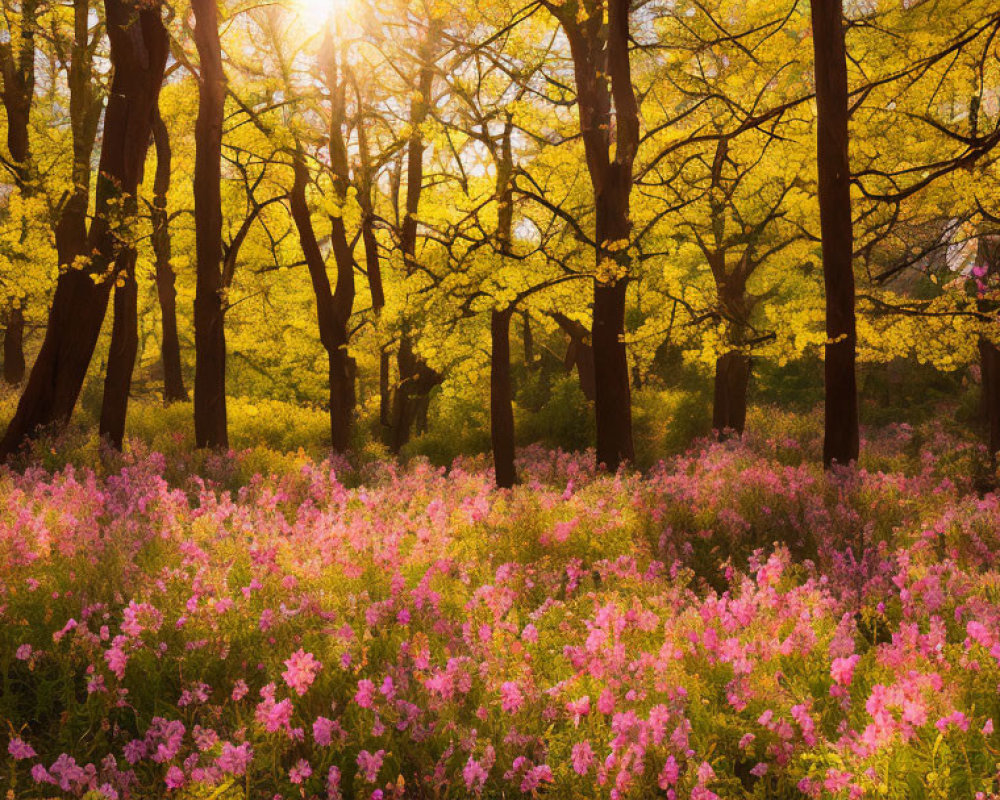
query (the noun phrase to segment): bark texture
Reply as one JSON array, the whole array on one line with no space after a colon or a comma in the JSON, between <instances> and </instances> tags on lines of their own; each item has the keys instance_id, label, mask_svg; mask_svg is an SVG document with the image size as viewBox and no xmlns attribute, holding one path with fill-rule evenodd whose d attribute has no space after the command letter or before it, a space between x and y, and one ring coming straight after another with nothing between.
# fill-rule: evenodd
<instances>
[{"instance_id":1,"label":"bark texture","mask_svg":"<svg viewBox=\"0 0 1000 800\"><path fill-rule=\"evenodd\" d=\"M856 461L859 455L858 400L856 378L856 342L855 287L853 268L853 224L850 191L848 76L842 0L813 0L811 7L815 60L817 119L818 196L820 208L826 309L824 465L828 468L834 464L845 465Z\"/></svg>"},{"instance_id":2,"label":"bark texture","mask_svg":"<svg viewBox=\"0 0 1000 800\"><path fill-rule=\"evenodd\" d=\"M199 448L226 449L228 445L226 390L225 297L222 270L221 152L226 84L218 28L218 12L216 0L192 0L195 19L194 36L200 59L199 90L199 111L195 129L196 149L194 179L197 278L194 312L196 363L194 391L195 440Z\"/></svg>"}]
</instances>

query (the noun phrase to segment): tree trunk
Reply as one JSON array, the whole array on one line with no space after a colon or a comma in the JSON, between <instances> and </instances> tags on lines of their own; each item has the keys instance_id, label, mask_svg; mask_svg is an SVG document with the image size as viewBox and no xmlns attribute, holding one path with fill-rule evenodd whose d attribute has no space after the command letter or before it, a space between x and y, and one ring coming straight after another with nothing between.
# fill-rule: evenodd
<instances>
[{"instance_id":1,"label":"tree trunk","mask_svg":"<svg viewBox=\"0 0 1000 800\"><path fill-rule=\"evenodd\" d=\"M409 332L404 328L401 332L399 348L397 355L397 384L393 398L389 444L392 452L398 454L409 441L410 433L415 416L415 409L411 397L417 373L417 360L413 352Z\"/></svg>"},{"instance_id":2,"label":"tree trunk","mask_svg":"<svg viewBox=\"0 0 1000 800\"><path fill-rule=\"evenodd\" d=\"M536 359L533 334L530 315L526 312L522 312L523 324L523 339L524 363L529 372L535 372L541 366Z\"/></svg>"},{"instance_id":3,"label":"tree trunk","mask_svg":"<svg viewBox=\"0 0 1000 800\"><path fill-rule=\"evenodd\" d=\"M3 376L4 382L11 386L18 385L23 381L26 368L23 346L24 330L24 317L23 308L15 302L10 306L4 338L4 353Z\"/></svg>"},{"instance_id":4,"label":"tree trunk","mask_svg":"<svg viewBox=\"0 0 1000 800\"><path fill-rule=\"evenodd\" d=\"M348 351L349 339L349 321L352 311L355 291L353 274L355 266L342 217L331 218L331 238L337 263L338 277L336 291L332 290L324 260L317 241L306 196L309 175L303 153L299 149L294 160L294 182L290 197L290 209L309 272L317 307L317 317L320 339L328 355L329 373L329 408L331 427L331 446L335 453L344 453L349 449L355 402L355 364ZM346 185L339 184L338 193L342 199L346 196Z\"/></svg>"},{"instance_id":5,"label":"tree trunk","mask_svg":"<svg viewBox=\"0 0 1000 800\"><path fill-rule=\"evenodd\" d=\"M738 436L742 436L745 426L747 407L747 396L750 374L750 358L745 352L734 350L717 357L714 387L713 428L721 440L734 433Z\"/></svg>"},{"instance_id":6,"label":"tree trunk","mask_svg":"<svg viewBox=\"0 0 1000 800\"><path fill-rule=\"evenodd\" d=\"M383 347L380 351L379 358L379 384L380 406L380 423L387 432L391 428L392 416L392 397L390 385L391 356L387 348Z\"/></svg>"},{"instance_id":7,"label":"tree trunk","mask_svg":"<svg viewBox=\"0 0 1000 800\"><path fill-rule=\"evenodd\" d=\"M499 488L511 488L517 481L515 465L515 436L510 365L510 348L509 335L512 310L491 311L491 436L496 482Z\"/></svg>"},{"instance_id":8,"label":"tree trunk","mask_svg":"<svg viewBox=\"0 0 1000 800\"><path fill-rule=\"evenodd\" d=\"M349 355L350 333L349 326L355 296L354 273L356 265L348 242L342 216L331 219L332 227L331 237L337 265L337 285L330 299L330 319L327 324L330 329L330 390L331 442L334 452L345 453L350 449L351 432L356 401L355 387L356 361Z\"/></svg>"},{"instance_id":9,"label":"tree trunk","mask_svg":"<svg viewBox=\"0 0 1000 800\"><path fill-rule=\"evenodd\" d=\"M597 430L597 464L614 472L626 461L634 461L632 430L630 386L624 335L625 299L628 281L622 279L612 285L595 283L593 313L593 343L595 402Z\"/></svg>"},{"instance_id":10,"label":"tree trunk","mask_svg":"<svg viewBox=\"0 0 1000 800\"><path fill-rule=\"evenodd\" d=\"M548 6L565 31L573 60L581 136L594 195L596 218L596 254L592 329L594 366L598 466L615 472L623 462L634 460L629 375L624 337L625 306L630 267L629 248L631 242L630 197L634 178L632 172L640 138L638 110L630 69L630 0L608 0L606 25L601 11L580 17L578 3Z\"/></svg>"},{"instance_id":11,"label":"tree trunk","mask_svg":"<svg viewBox=\"0 0 1000 800\"><path fill-rule=\"evenodd\" d=\"M997 462L997 454L1000 450L1000 348L986 337L980 337L979 345L981 372L981 401L983 418L986 428L991 464L995 472ZM994 281L1000 272L1000 236L980 236L978 244L978 257L979 265L986 268L986 278Z\"/></svg>"},{"instance_id":12,"label":"tree trunk","mask_svg":"<svg viewBox=\"0 0 1000 800\"><path fill-rule=\"evenodd\" d=\"M168 42L159 4L150 4L137 11L120 0L106 0L105 4L113 77L105 118L94 218L84 242L70 241L93 254L87 267L66 269L60 274L50 312L45 338L13 418L0 445L0 458L10 457L41 426L68 422L83 384L104 319L112 282L93 278L101 275L117 256L120 235L113 226L122 196L135 196L150 135L150 126L166 63Z\"/></svg>"},{"instance_id":13,"label":"tree trunk","mask_svg":"<svg viewBox=\"0 0 1000 800\"><path fill-rule=\"evenodd\" d=\"M114 293L113 311L114 315L99 425L99 434L104 441L116 450L122 450L127 414L128 399L138 344L137 287L135 272L136 252L133 246L120 252L115 267L118 281Z\"/></svg>"},{"instance_id":14,"label":"tree trunk","mask_svg":"<svg viewBox=\"0 0 1000 800\"><path fill-rule=\"evenodd\" d=\"M91 13L90 0L74 0L74 37L67 77L70 95L69 106L72 134L73 161L72 168L72 184L60 202L59 217L55 227L56 247L60 269L67 269L78 256L85 254L87 242L87 219L91 181L92 157L101 116L102 106L98 83L93 80L95 47L89 32ZM101 36L99 31L94 33L95 38Z\"/></svg>"},{"instance_id":15,"label":"tree trunk","mask_svg":"<svg viewBox=\"0 0 1000 800\"><path fill-rule=\"evenodd\" d=\"M0 43L0 73L2 77L2 88L0 94L7 117L7 141L15 183L20 191L31 193L34 174L30 145L30 117L35 87L35 34L37 26L36 14L39 0L22 0L20 12L20 35L15 39Z\"/></svg>"},{"instance_id":16,"label":"tree trunk","mask_svg":"<svg viewBox=\"0 0 1000 800\"><path fill-rule=\"evenodd\" d=\"M335 453L345 453L349 451L353 416L356 403L355 384L356 367L355 360L349 356L346 344L329 352L329 402L331 426L331 447Z\"/></svg>"},{"instance_id":17,"label":"tree trunk","mask_svg":"<svg viewBox=\"0 0 1000 800\"><path fill-rule=\"evenodd\" d=\"M135 267L137 255L135 245L130 242L120 242L112 274L115 286L113 308L113 323L110 341L99 425L99 436L110 446L116 450L121 450L125 432L129 395L138 346L138 295ZM123 207L128 217L134 217L139 210L136 195L127 195L123 201ZM151 112L150 125L152 130L158 115L155 103ZM147 152L143 152L142 165L144 165ZM140 165L140 182L143 169Z\"/></svg>"},{"instance_id":18,"label":"tree trunk","mask_svg":"<svg viewBox=\"0 0 1000 800\"><path fill-rule=\"evenodd\" d=\"M36 191L35 174L30 145L30 117L34 93L35 77L35 39L37 0L23 0L21 4L19 46L15 49L15 42L0 43L0 72L2 76L2 90L0 94L7 117L7 141L14 181L23 198L31 197ZM24 308L22 299L13 299L10 305L4 339L4 355L3 378L8 385L18 385L23 381L26 367L23 345L24 339ZM22 243L28 232L26 224L22 232Z\"/></svg>"},{"instance_id":19,"label":"tree trunk","mask_svg":"<svg viewBox=\"0 0 1000 800\"><path fill-rule=\"evenodd\" d=\"M401 247L406 275L411 275L416 269L416 250L418 231L417 217L423 185L425 144L421 127L427 118L431 107L431 95L435 75L433 52L436 45L434 32L429 29L420 50L421 65L410 106L409 120L413 131L407 143L407 181L404 217L401 228ZM427 391L441 380L415 353L409 325L405 319L401 331L398 358L398 383L394 397L390 436L390 445L393 453L398 453L410 438L412 426L418 415L418 409L413 406L421 397L421 388L434 376L438 377L429 383Z\"/></svg>"},{"instance_id":20,"label":"tree trunk","mask_svg":"<svg viewBox=\"0 0 1000 800\"><path fill-rule=\"evenodd\" d=\"M581 390L587 400L594 402L596 390L595 385L593 348L589 342L590 334L586 327L577 321L570 319L560 312L550 314L560 327L570 338L564 362L565 369L569 371L576 367Z\"/></svg>"},{"instance_id":21,"label":"tree trunk","mask_svg":"<svg viewBox=\"0 0 1000 800\"><path fill-rule=\"evenodd\" d=\"M151 211L152 233L152 243L155 259L155 280L161 315L161 359L164 383L163 404L187 401L188 395L183 379L179 339L177 325L175 275L171 263L171 245L167 199L170 184L172 156L168 131L157 109L154 116L153 133L156 155L156 170L153 189L153 203Z\"/></svg>"},{"instance_id":22,"label":"tree trunk","mask_svg":"<svg viewBox=\"0 0 1000 800\"><path fill-rule=\"evenodd\" d=\"M194 178L194 193L197 273L194 315L196 362L194 393L195 437L198 448L228 449L226 394L226 349L224 324L225 302L222 277L221 151L226 81L218 32L218 11L215 0L193 0L192 5L196 21L194 35L200 59L199 94L199 111L195 127L196 148Z\"/></svg>"},{"instance_id":23,"label":"tree trunk","mask_svg":"<svg viewBox=\"0 0 1000 800\"><path fill-rule=\"evenodd\" d=\"M856 379L856 342L855 289L853 269L853 226L850 187L848 81L842 0L813 0L811 7L816 74L818 188L821 222L823 262L826 302L825 415L824 466L856 462L859 454L858 402Z\"/></svg>"},{"instance_id":24,"label":"tree trunk","mask_svg":"<svg viewBox=\"0 0 1000 800\"><path fill-rule=\"evenodd\" d=\"M1000 348L986 338L981 338L979 342L981 373L982 406L987 432L987 440L990 456L990 462L996 469L997 455L1000 450Z\"/></svg>"}]
</instances>

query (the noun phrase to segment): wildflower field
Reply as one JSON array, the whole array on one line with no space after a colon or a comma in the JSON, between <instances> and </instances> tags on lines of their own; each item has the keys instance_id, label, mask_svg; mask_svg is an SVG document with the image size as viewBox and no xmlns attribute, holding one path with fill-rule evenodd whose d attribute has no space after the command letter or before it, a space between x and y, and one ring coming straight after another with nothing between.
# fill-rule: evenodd
<instances>
[{"instance_id":1,"label":"wildflower field","mask_svg":"<svg viewBox=\"0 0 1000 800\"><path fill-rule=\"evenodd\" d=\"M643 474L594 475L592 457L529 448L518 456L523 486L497 491L483 459L457 460L449 470L380 460L358 466L286 455L266 478L253 452L192 462L142 451L107 458L100 469L34 467L0 473L0 712L5 726L0 788L11 798L453 798L476 797L741 798L996 797L1000 702L1000 497L977 493L965 478L978 449L938 431L895 426L869 435L867 468L823 475L810 435L704 444Z\"/></svg>"}]
</instances>

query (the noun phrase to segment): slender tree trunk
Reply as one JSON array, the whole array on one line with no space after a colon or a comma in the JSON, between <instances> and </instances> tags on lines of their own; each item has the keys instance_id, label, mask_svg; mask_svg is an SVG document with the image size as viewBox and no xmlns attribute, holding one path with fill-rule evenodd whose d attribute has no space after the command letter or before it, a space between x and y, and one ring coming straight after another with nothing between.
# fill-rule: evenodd
<instances>
[{"instance_id":1,"label":"slender tree trunk","mask_svg":"<svg viewBox=\"0 0 1000 800\"><path fill-rule=\"evenodd\" d=\"M581 390L587 400L593 402L595 398L596 391L593 348L589 342L590 333L584 325L567 317L562 313L556 312L551 315L563 331L569 336L570 340L564 360L564 368L569 372L575 367L577 371Z\"/></svg>"},{"instance_id":2,"label":"slender tree trunk","mask_svg":"<svg viewBox=\"0 0 1000 800\"><path fill-rule=\"evenodd\" d=\"M10 457L41 426L68 421L76 403L98 339L108 303L111 281L93 279L102 274L117 256L119 237L113 226L121 199L136 192L150 135L151 122L164 71L169 46L158 3L137 10L118 0L106 0L105 4L113 77L106 114L98 177L95 216L84 242L63 239L64 245L73 244L92 254L88 268L68 268L60 274L50 312L46 335L15 414L0 445L0 458Z\"/></svg>"},{"instance_id":3,"label":"slender tree trunk","mask_svg":"<svg viewBox=\"0 0 1000 800\"><path fill-rule=\"evenodd\" d=\"M391 355L388 348L384 347L380 350L379 359L379 385L380 407L380 423L386 431L391 430L392 414L392 399L390 375L391 363Z\"/></svg>"},{"instance_id":4,"label":"slender tree trunk","mask_svg":"<svg viewBox=\"0 0 1000 800\"><path fill-rule=\"evenodd\" d=\"M366 116L362 99L358 97L359 112L356 124L360 165L358 200L361 207L361 231L364 248L367 279L377 328L381 326L381 316L385 303L383 280L381 270L381 258L375 228L375 216L373 199L375 170L372 164L368 136ZM383 431L388 431L391 424L390 353L384 344L379 351L379 418Z\"/></svg>"},{"instance_id":5,"label":"slender tree trunk","mask_svg":"<svg viewBox=\"0 0 1000 800\"><path fill-rule=\"evenodd\" d=\"M523 341L524 361L526 368L531 372L537 371L540 365L536 360L532 327L530 315L526 312L522 312L523 324L522 332L523 336L522 341Z\"/></svg>"},{"instance_id":6,"label":"slender tree trunk","mask_svg":"<svg viewBox=\"0 0 1000 800\"><path fill-rule=\"evenodd\" d=\"M413 352L409 331L405 328L401 331L399 348L397 355L397 385L393 398L390 432L390 450L397 455L408 442L415 417L415 408L411 398L418 373L417 360Z\"/></svg>"},{"instance_id":7,"label":"slender tree trunk","mask_svg":"<svg viewBox=\"0 0 1000 800\"><path fill-rule=\"evenodd\" d=\"M820 209L826 306L825 411L824 466L855 462L859 455L858 403L856 379L856 342L855 289L853 267L853 225L850 189L848 77L842 0L813 0L811 7L815 61L817 105L817 129L818 193Z\"/></svg>"},{"instance_id":8,"label":"slender tree trunk","mask_svg":"<svg viewBox=\"0 0 1000 800\"><path fill-rule=\"evenodd\" d=\"M500 488L511 488L517 481L515 465L515 437L510 360L510 346L509 337L512 308L495 310L491 312L491 436L496 482Z\"/></svg>"},{"instance_id":9,"label":"slender tree trunk","mask_svg":"<svg viewBox=\"0 0 1000 800\"><path fill-rule=\"evenodd\" d=\"M716 363L714 390L713 427L721 439L731 434L742 435L745 428L747 405L747 396L750 374L750 357L741 350L733 350L718 357Z\"/></svg>"},{"instance_id":10,"label":"slender tree trunk","mask_svg":"<svg viewBox=\"0 0 1000 800\"><path fill-rule=\"evenodd\" d=\"M36 192L35 173L30 144L30 117L33 100L35 80L35 39L37 0L23 0L21 4L19 47L15 41L0 43L0 72L2 76L2 90L0 94L7 117L7 143L12 163L14 180L22 197L29 198ZM10 304L4 339L3 379L9 385L18 385L23 381L26 367L24 352L24 307L22 299L13 299ZM27 235L27 225L22 237Z\"/></svg>"},{"instance_id":11,"label":"slender tree trunk","mask_svg":"<svg viewBox=\"0 0 1000 800\"><path fill-rule=\"evenodd\" d=\"M309 175L303 153L299 150L294 161L294 182L290 197L291 214L297 229L317 304L317 319L321 342L328 355L329 408L331 427L331 446L336 453L349 451L353 416L356 402L355 389L356 366L349 354L349 322L355 294L354 277L355 262L351 253L342 217L331 218L331 238L338 267L337 288L332 289L315 233L306 196ZM340 168L345 165L346 153L335 148L339 155L335 157ZM338 185L341 198L346 196L346 185Z\"/></svg>"},{"instance_id":12,"label":"slender tree trunk","mask_svg":"<svg viewBox=\"0 0 1000 800\"><path fill-rule=\"evenodd\" d=\"M226 349L224 323L225 303L222 273L221 149L226 85L218 28L218 12L216 0L193 0L192 5L196 21L194 35L200 59L199 94L199 111L195 130L196 144L194 187L197 274L194 313L196 364L194 395L195 437L198 448L228 449L228 434L226 400Z\"/></svg>"},{"instance_id":13,"label":"slender tree trunk","mask_svg":"<svg viewBox=\"0 0 1000 800\"><path fill-rule=\"evenodd\" d=\"M595 405L598 466L615 472L623 462L634 460L631 413L631 394L624 334L625 308L630 266L628 251L631 242L630 197L634 178L632 172L639 143L638 107L632 83L629 57L631 0L608 0L606 23L600 10L595 9L582 20L577 3L549 6L567 35L574 66L581 134L594 196L596 215L596 256L592 329L595 378Z\"/></svg>"},{"instance_id":14,"label":"slender tree trunk","mask_svg":"<svg viewBox=\"0 0 1000 800\"><path fill-rule=\"evenodd\" d=\"M625 297L628 283L623 279L612 285L595 284L593 314L593 350L595 374L595 408L597 424L597 462L613 472L625 461L634 461L632 434L630 385L624 336Z\"/></svg>"},{"instance_id":15,"label":"slender tree trunk","mask_svg":"<svg viewBox=\"0 0 1000 800\"><path fill-rule=\"evenodd\" d=\"M26 369L26 365L23 346L24 332L24 313L20 303L14 302L10 306L4 338L4 353L3 376L4 382L12 386L18 385L23 381Z\"/></svg>"},{"instance_id":16,"label":"slender tree trunk","mask_svg":"<svg viewBox=\"0 0 1000 800\"><path fill-rule=\"evenodd\" d=\"M990 462L995 472L997 461L997 454L1000 450L1000 347L985 337L980 337L979 345L981 372L981 400L982 412L987 434L987 442L990 453ZM986 278L995 280L1000 271L1000 236L981 236L978 243L978 265L986 267Z\"/></svg>"},{"instance_id":17,"label":"slender tree trunk","mask_svg":"<svg viewBox=\"0 0 1000 800\"><path fill-rule=\"evenodd\" d=\"M155 280L161 315L161 355L164 383L164 404L187 401L188 395L183 379L180 348L177 325L175 275L171 262L171 243L167 205L167 197L170 185L172 156L168 132L157 108L153 123L153 134L156 153L156 169L153 191L153 203L151 211L152 233L152 243L155 259Z\"/></svg>"},{"instance_id":18,"label":"slender tree trunk","mask_svg":"<svg viewBox=\"0 0 1000 800\"><path fill-rule=\"evenodd\" d=\"M501 488L511 488L517 481L515 462L515 435L511 373L510 328L517 298L511 305L491 311L491 385L490 400L491 438L494 461L496 485ZM514 204L513 178L514 164L512 144L513 122L509 115L498 148L493 146L493 154L496 165L496 198L498 209L498 218L495 236L495 251L504 262L513 254L512 243ZM525 331L529 333L528 316L524 314Z\"/></svg>"},{"instance_id":19,"label":"slender tree trunk","mask_svg":"<svg viewBox=\"0 0 1000 800\"><path fill-rule=\"evenodd\" d=\"M122 448L127 418L128 402L138 345L138 291L135 270L137 255L135 245L130 242L121 242L118 246L113 272L115 286L113 306L113 322L107 362L101 413L99 421L99 436L116 451ZM134 217L138 212L138 202L134 194L124 197L123 207L127 216ZM157 105L153 105L150 122L151 131L158 117ZM143 166L148 152L143 152Z\"/></svg>"},{"instance_id":20,"label":"slender tree trunk","mask_svg":"<svg viewBox=\"0 0 1000 800\"><path fill-rule=\"evenodd\" d=\"M137 289L135 273L136 252L133 246L119 252L115 267L118 276L113 305L113 322L99 426L99 434L104 441L116 450L121 450L123 442L126 423L128 400L138 345Z\"/></svg>"},{"instance_id":21,"label":"slender tree trunk","mask_svg":"<svg viewBox=\"0 0 1000 800\"><path fill-rule=\"evenodd\" d=\"M721 440L733 435L742 436L745 428L748 390L751 373L751 358L745 342L753 302L747 296L746 266L749 262L744 257L738 265L727 264L726 249L720 235L717 239L716 248L706 253L715 280L717 296L727 323L727 340L731 349L717 358L714 389L713 428ZM716 229L722 231L724 223L724 211L720 205L713 213L718 221Z\"/></svg>"},{"instance_id":22,"label":"slender tree trunk","mask_svg":"<svg viewBox=\"0 0 1000 800\"><path fill-rule=\"evenodd\" d=\"M331 444L335 452L344 453L349 450L356 399L355 389L356 363L349 353L350 335L349 326L355 294L354 275L355 264L346 235L346 231L342 217L332 219L332 237L337 265L337 285L330 299L330 320L328 324L331 342L330 357L330 388Z\"/></svg>"},{"instance_id":23,"label":"slender tree trunk","mask_svg":"<svg viewBox=\"0 0 1000 800\"><path fill-rule=\"evenodd\" d=\"M355 383L356 367L354 359L349 356L346 344L329 352L329 402L331 426L331 446L334 452L345 453L349 451L354 409L356 404Z\"/></svg>"},{"instance_id":24,"label":"slender tree trunk","mask_svg":"<svg viewBox=\"0 0 1000 800\"><path fill-rule=\"evenodd\" d=\"M418 230L417 216L423 187L425 144L421 127L430 112L434 75L433 51L436 46L434 30L429 30L421 48L421 66L410 108L410 123L413 129L407 147L407 181L404 216L401 233L401 246L406 274L411 275L416 269L416 250ZM441 382L441 378L414 352L410 325L404 320L400 335L399 353L397 357L398 383L394 397L390 441L391 452L398 453L410 438L412 427L418 416L418 410L414 406L431 387Z\"/></svg>"},{"instance_id":25,"label":"slender tree trunk","mask_svg":"<svg viewBox=\"0 0 1000 800\"><path fill-rule=\"evenodd\" d=\"M996 469L997 455L1000 450L1000 348L986 338L981 338L979 342L981 373L982 406L987 434L987 442L990 454L990 462Z\"/></svg>"},{"instance_id":26,"label":"slender tree trunk","mask_svg":"<svg viewBox=\"0 0 1000 800\"><path fill-rule=\"evenodd\" d=\"M15 183L21 192L33 193L34 168L30 144L30 117L33 101L35 81L35 34L38 23L36 17L39 0L22 0L20 12L20 29L18 38L0 42L0 73L2 77L2 88L0 94L7 117L7 141Z\"/></svg>"},{"instance_id":27,"label":"slender tree trunk","mask_svg":"<svg viewBox=\"0 0 1000 800\"><path fill-rule=\"evenodd\" d=\"M69 105L72 133L73 162L72 171L72 185L60 203L60 212L55 231L56 245L60 269L68 269L77 257L85 254L87 235L87 219L91 181L92 157L102 110L102 104L97 83L93 81L95 43L91 41L89 30L91 11L90 0L74 0L74 38L67 78L70 95ZM98 30L94 35L95 39L101 35Z\"/></svg>"}]
</instances>

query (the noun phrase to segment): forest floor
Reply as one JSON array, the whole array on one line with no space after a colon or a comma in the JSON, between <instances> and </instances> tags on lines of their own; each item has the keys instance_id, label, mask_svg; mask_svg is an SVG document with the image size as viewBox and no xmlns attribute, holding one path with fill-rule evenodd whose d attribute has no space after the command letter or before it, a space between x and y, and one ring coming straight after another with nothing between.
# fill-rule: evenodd
<instances>
[{"instance_id":1,"label":"forest floor","mask_svg":"<svg viewBox=\"0 0 1000 800\"><path fill-rule=\"evenodd\" d=\"M1000 498L974 489L981 449L937 426L891 426L866 433L864 468L824 475L814 426L786 422L783 435L700 445L644 474L594 475L591 457L529 448L520 455L521 487L497 492L482 459L460 459L448 470L376 460L358 466L250 451L228 457L159 456L139 446L92 469L46 462L0 475L0 737L0 791L10 797L200 798L585 797L992 797L997 790L1000 696Z\"/></svg>"}]
</instances>

